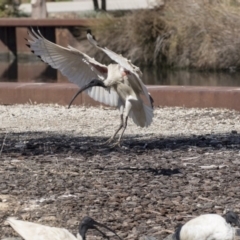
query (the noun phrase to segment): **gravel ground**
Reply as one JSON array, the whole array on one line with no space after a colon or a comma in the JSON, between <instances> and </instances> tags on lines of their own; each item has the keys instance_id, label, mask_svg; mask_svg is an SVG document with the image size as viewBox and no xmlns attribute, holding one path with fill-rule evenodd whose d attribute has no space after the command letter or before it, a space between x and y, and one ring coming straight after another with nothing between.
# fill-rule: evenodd
<instances>
[{"instance_id":1,"label":"gravel ground","mask_svg":"<svg viewBox=\"0 0 240 240\"><path fill-rule=\"evenodd\" d=\"M16 105L14 106L0 106L0 239L6 237L17 236L5 222L7 216L14 216L18 218L58 227L64 227L76 234L79 221L83 216L88 215L112 228L124 239L141 239L144 235L153 236L157 239L162 239L174 230L177 224L185 222L193 217L203 213L217 213L222 214L225 209L230 209L240 213L239 189L240 171L240 113L235 111L211 109L156 108L154 123L147 129L138 128L130 121L124 138L123 147L111 148L101 145L113 132L119 123L119 116L117 111L106 108L95 108L73 107L68 111L65 107L54 105ZM89 232L88 239L102 239L94 232Z\"/></svg>"}]
</instances>

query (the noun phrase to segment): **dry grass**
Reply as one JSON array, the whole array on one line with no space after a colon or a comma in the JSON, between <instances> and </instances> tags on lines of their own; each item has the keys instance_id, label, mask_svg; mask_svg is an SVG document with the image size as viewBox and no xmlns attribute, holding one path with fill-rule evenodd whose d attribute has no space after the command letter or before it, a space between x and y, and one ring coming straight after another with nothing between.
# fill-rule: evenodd
<instances>
[{"instance_id":1,"label":"dry grass","mask_svg":"<svg viewBox=\"0 0 240 240\"><path fill-rule=\"evenodd\" d=\"M108 16L97 24L94 31L101 44L132 59L134 63L142 65L156 65L178 68L217 69L226 69L230 67L240 67L240 0L234 0L166 0L164 8L151 10L145 10L134 12L122 18L112 18ZM97 52L91 53L96 54L98 59L102 60L103 56Z\"/></svg>"}]
</instances>

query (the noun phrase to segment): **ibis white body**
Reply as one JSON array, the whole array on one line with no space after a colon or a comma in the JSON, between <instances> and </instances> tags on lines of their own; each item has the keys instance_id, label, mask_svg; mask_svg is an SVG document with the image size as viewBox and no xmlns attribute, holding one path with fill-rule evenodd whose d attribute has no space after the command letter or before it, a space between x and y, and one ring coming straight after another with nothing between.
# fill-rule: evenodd
<instances>
[{"instance_id":1,"label":"ibis white body","mask_svg":"<svg viewBox=\"0 0 240 240\"><path fill-rule=\"evenodd\" d=\"M67 230L63 228L50 227L48 226L42 225L35 223L25 221L17 220L13 218L8 218L7 221L16 232L25 240L83 240L83 239L78 233L77 237L76 237Z\"/></svg>"},{"instance_id":2,"label":"ibis white body","mask_svg":"<svg viewBox=\"0 0 240 240\"><path fill-rule=\"evenodd\" d=\"M215 214L206 214L197 217L189 221L183 225L180 231L180 240L235 240L235 228L233 227L228 223L226 221L222 216Z\"/></svg>"},{"instance_id":3,"label":"ibis white body","mask_svg":"<svg viewBox=\"0 0 240 240\"><path fill-rule=\"evenodd\" d=\"M110 88L110 91L116 92L118 96L117 103L121 111L123 111L122 106L125 110L125 115L129 115L137 126L143 127L147 127L151 124L153 117L153 109L149 105L145 104L141 97L142 91L142 84L136 80L134 75L130 74L126 74L126 71L118 64L109 64L108 67L108 74L106 80L104 80L104 85ZM105 96L100 91L98 99L103 103ZM148 95L147 91L145 97L147 98L146 101L148 101ZM91 91L96 91L93 87Z\"/></svg>"},{"instance_id":4,"label":"ibis white body","mask_svg":"<svg viewBox=\"0 0 240 240\"><path fill-rule=\"evenodd\" d=\"M90 229L94 229L98 231L105 238L109 239L109 237L96 226L99 226L103 228L104 228L113 233L117 236L119 240L122 240L113 230L105 225L100 223L96 221L90 217L86 216L82 220L79 226L79 232L76 237L67 230L64 228L49 227L49 226L42 225L35 223L25 221L17 220L13 218L8 218L7 221L14 230L25 240L86 240L86 234L89 228Z\"/></svg>"}]
</instances>

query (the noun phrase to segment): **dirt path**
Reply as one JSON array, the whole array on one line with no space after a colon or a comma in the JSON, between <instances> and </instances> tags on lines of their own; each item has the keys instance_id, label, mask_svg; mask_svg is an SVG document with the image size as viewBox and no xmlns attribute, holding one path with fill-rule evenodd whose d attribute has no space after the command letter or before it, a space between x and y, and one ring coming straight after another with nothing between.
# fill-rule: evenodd
<instances>
[{"instance_id":1,"label":"dirt path","mask_svg":"<svg viewBox=\"0 0 240 240\"><path fill-rule=\"evenodd\" d=\"M122 148L111 148L99 145L108 138L119 123L118 112L110 109L84 108L74 107L68 111L65 107L41 105L18 105L14 106L0 106L0 238L14 236L13 232L9 226L4 223L8 216L16 216L23 219L59 227L65 227L75 234L79 221L83 216L88 215L101 222L106 223L125 239L139 239L144 235L150 235L162 240L168 234L166 230L173 230L177 224L200 214L213 212L222 214L225 209L240 211L239 191L240 169L240 116L239 112L213 109L203 109L161 108L155 110L155 120L151 127L146 129L140 129L129 123ZM102 239L90 233L89 239Z\"/></svg>"}]
</instances>

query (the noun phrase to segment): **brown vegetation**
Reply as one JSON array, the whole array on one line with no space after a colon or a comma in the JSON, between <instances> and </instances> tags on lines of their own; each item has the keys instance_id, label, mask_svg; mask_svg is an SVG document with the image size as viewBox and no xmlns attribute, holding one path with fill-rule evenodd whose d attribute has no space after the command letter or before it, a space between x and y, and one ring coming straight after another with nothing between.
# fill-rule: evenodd
<instances>
[{"instance_id":1,"label":"brown vegetation","mask_svg":"<svg viewBox=\"0 0 240 240\"><path fill-rule=\"evenodd\" d=\"M134 63L142 65L151 65L166 66L176 68L217 69L225 69L235 67L240 68L240 0L183 0L179 1L171 0L166 0L164 7L158 9L137 11L120 18L106 17L96 25L94 31L101 44L109 48L130 58ZM105 57L98 52L94 52L100 60Z\"/></svg>"}]
</instances>

